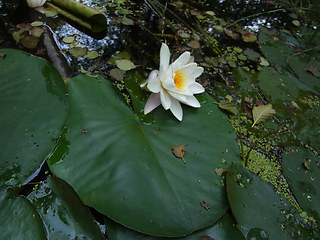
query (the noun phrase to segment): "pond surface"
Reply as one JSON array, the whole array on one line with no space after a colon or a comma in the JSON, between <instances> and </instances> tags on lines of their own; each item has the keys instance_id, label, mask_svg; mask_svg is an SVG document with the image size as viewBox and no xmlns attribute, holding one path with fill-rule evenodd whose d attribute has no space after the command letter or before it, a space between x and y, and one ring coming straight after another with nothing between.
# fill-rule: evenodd
<instances>
[{"instance_id":1,"label":"pond surface","mask_svg":"<svg viewBox=\"0 0 320 240\"><path fill-rule=\"evenodd\" d=\"M271 183L303 218L305 225L294 234L299 235L307 231L306 236L314 237L312 231L318 228L320 208L314 203L320 199L318 182L320 147L320 58L319 15L320 5L313 1L270 1L229 0L211 1L180 1L148 0L132 1L128 0L84 1L80 2L97 10L105 15L106 27L103 31L96 33L53 11L46 4L43 8L31 9L19 1L0 1L0 48L17 48L45 58L59 65L58 70L66 81L73 75L84 73L90 75L100 74L112 82L119 88L131 107L130 90L126 82L129 78L131 72L136 72L146 80L150 71L159 67L159 52L162 41L169 45L173 60L185 51L190 51L196 63L205 68L204 73L198 79L229 119L236 134L242 165L265 181ZM256 121L255 113L259 106L270 106L273 111L260 121ZM268 239L264 229L252 228L248 235L255 237L261 233L260 239ZM49 56L48 43L60 54L58 60ZM43 41L47 35L50 43Z\"/></svg>"}]
</instances>

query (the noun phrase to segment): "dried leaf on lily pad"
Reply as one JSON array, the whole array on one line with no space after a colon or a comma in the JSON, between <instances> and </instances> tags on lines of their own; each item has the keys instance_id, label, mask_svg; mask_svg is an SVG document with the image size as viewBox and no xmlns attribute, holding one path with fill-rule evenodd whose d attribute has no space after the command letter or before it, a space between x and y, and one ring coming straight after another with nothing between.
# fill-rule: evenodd
<instances>
[{"instance_id":1,"label":"dried leaf on lily pad","mask_svg":"<svg viewBox=\"0 0 320 240\"><path fill-rule=\"evenodd\" d=\"M123 60L116 60L116 64L118 68L124 71L126 71L136 68L136 66L132 61L125 59L121 59Z\"/></svg>"},{"instance_id":2,"label":"dried leaf on lily pad","mask_svg":"<svg viewBox=\"0 0 320 240\"><path fill-rule=\"evenodd\" d=\"M216 168L215 171L217 175L221 176L223 173L229 171L226 169L220 168Z\"/></svg>"},{"instance_id":3,"label":"dried leaf on lily pad","mask_svg":"<svg viewBox=\"0 0 320 240\"><path fill-rule=\"evenodd\" d=\"M189 47L190 47L195 49L200 48L200 44L199 41L193 40L191 41L187 44Z\"/></svg>"},{"instance_id":4,"label":"dried leaf on lily pad","mask_svg":"<svg viewBox=\"0 0 320 240\"><path fill-rule=\"evenodd\" d=\"M184 144L181 145L172 147L172 151L174 155L178 158L182 159L182 160L184 164L186 163L183 157L186 151L186 148Z\"/></svg>"},{"instance_id":5,"label":"dried leaf on lily pad","mask_svg":"<svg viewBox=\"0 0 320 240\"><path fill-rule=\"evenodd\" d=\"M5 54L7 53L0 51L0 57L3 58L7 55Z\"/></svg>"},{"instance_id":6,"label":"dried leaf on lily pad","mask_svg":"<svg viewBox=\"0 0 320 240\"><path fill-rule=\"evenodd\" d=\"M252 109L254 123L253 123L252 127L257 124L262 122L265 121L270 118L276 113L274 109L273 109L271 104L266 104L268 105L263 105L254 107L253 110Z\"/></svg>"},{"instance_id":7,"label":"dried leaf on lily pad","mask_svg":"<svg viewBox=\"0 0 320 240\"><path fill-rule=\"evenodd\" d=\"M226 110L236 115L237 113L238 115L238 110L235 106L233 102L227 101L222 101L224 102L219 102L218 104L219 108Z\"/></svg>"},{"instance_id":8,"label":"dried leaf on lily pad","mask_svg":"<svg viewBox=\"0 0 320 240\"><path fill-rule=\"evenodd\" d=\"M201 204L201 206L207 210L210 210L210 206L204 201L203 201L199 203Z\"/></svg>"},{"instance_id":9,"label":"dried leaf on lily pad","mask_svg":"<svg viewBox=\"0 0 320 240\"><path fill-rule=\"evenodd\" d=\"M260 65L263 66L269 66L270 64L264 57L260 57Z\"/></svg>"}]
</instances>

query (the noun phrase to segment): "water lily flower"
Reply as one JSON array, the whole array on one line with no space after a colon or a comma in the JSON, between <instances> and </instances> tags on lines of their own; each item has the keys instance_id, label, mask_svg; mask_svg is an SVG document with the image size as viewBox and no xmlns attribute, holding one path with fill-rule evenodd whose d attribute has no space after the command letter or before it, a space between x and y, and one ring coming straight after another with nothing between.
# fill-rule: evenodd
<instances>
[{"instance_id":1,"label":"water lily flower","mask_svg":"<svg viewBox=\"0 0 320 240\"><path fill-rule=\"evenodd\" d=\"M43 6L46 1L47 0L27 0L27 2L29 6L29 7L34 8L38 7Z\"/></svg>"},{"instance_id":2,"label":"water lily flower","mask_svg":"<svg viewBox=\"0 0 320 240\"><path fill-rule=\"evenodd\" d=\"M181 121L183 116L183 112L180 103L182 103L197 108L201 106L194 94L205 92L203 86L194 80L201 75L204 69L193 62L193 57L191 57L190 52L185 52L170 65L170 52L168 46L163 42L160 51L160 65L159 70L152 70L146 82L140 85L142 87L146 87L151 92L152 92L144 108L144 114L147 114L153 110L161 104L165 110L169 109L178 120Z\"/></svg>"}]
</instances>

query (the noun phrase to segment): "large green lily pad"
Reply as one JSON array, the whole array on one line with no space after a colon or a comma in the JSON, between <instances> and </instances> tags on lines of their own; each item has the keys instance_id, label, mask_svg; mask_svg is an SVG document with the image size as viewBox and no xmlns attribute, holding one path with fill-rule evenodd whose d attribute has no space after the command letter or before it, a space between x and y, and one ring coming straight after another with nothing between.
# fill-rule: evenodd
<instances>
[{"instance_id":1,"label":"large green lily pad","mask_svg":"<svg viewBox=\"0 0 320 240\"><path fill-rule=\"evenodd\" d=\"M312 230L309 230L303 226L303 220L297 212L284 196L278 195L272 185L260 179L259 177L240 165L234 165L227 173L227 186L228 198L231 209L239 227L248 239L293 239L293 235L300 239L316 239Z\"/></svg>"},{"instance_id":2,"label":"large green lily pad","mask_svg":"<svg viewBox=\"0 0 320 240\"><path fill-rule=\"evenodd\" d=\"M292 190L294 195L298 201L302 208L307 214L315 219L319 222L320 220L320 208L319 204L320 200L320 168L319 166L320 158L315 156L309 151L307 151L301 148L297 148L286 152L283 156L282 166L284 174L290 184Z\"/></svg>"},{"instance_id":3,"label":"large green lily pad","mask_svg":"<svg viewBox=\"0 0 320 240\"><path fill-rule=\"evenodd\" d=\"M82 239L101 240L105 239L95 221L88 208L84 205L71 187L64 181L52 175L47 181L42 183L37 190L33 191L28 197L39 214L46 228L48 239L56 240L67 239Z\"/></svg>"},{"instance_id":4,"label":"large green lily pad","mask_svg":"<svg viewBox=\"0 0 320 240\"><path fill-rule=\"evenodd\" d=\"M320 136L319 115L320 117L320 100L317 96L316 83L317 78L313 77L301 79L287 72L281 73L272 68L266 67L261 70L258 78L260 87L265 95L270 101L276 111L278 117L282 120L293 120L292 124L288 126L296 135L306 143L319 149L320 147L318 140Z\"/></svg>"},{"instance_id":5,"label":"large green lily pad","mask_svg":"<svg viewBox=\"0 0 320 240\"><path fill-rule=\"evenodd\" d=\"M21 196L15 197L8 193L0 200L0 227L1 225L0 238L2 240L8 240L27 239L42 240L46 239L46 233L40 217L32 204L25 198Z\"/></svg>"},{"instance_id":6,"label":"large green lily pad","mask_svg":"<svg viewBox=\"0 0 320 240\"><path fill-rule=\"evenodd\" d=\"M212 226L198 231L184 237L172 238L170 239L175 240L207 240L214 239L229 240L227 239L244 240L245 238L241 232L235 225L237 224L234 221L234 220L227 212L223 217ZM165 238L159 237L155 237L137 232L127 228L109 219L106 219L107 231L107 235L109 240L121 240L125 239L144 240L160 240Z\"/></svg>"},{"instance_id":7,"label":"large green lily pad","mask_svg":"<svg viewBox=\"0 0 320 240\"><path fill-rule=\"evenodd\" d=\"M224 161L231 162L239 160L238 148L233 131L227 117L217 107L210 96L203 94L202 99L202 106L199 110L184 106L184 118L182 122L177 121L170 113L158 107L153 113L153 122L143 122L135 115L123 100L122 96L112 84L100 76L95 78L83 75L69 80L68 85L71 108L68 118L67 125L68 131L48 161L50 168L56 175L69 183L76 191L84 203L96 209L121 224L138 231L158 236L182 236L211 225L223 216L228 207L224 188L220 183L221 177L215 174L215 168L221 168L229 166ZM172 146L186 145L185 164L173 155ZM204 201L209 208L203 207Z\"/></svg>"},{"instance_id":8,"label":"large green lily pad","mask_svg":"<svg viewBox=\"0 0 320 240\"><path fill-rule=\"evenodd\" d=\"M39 167L41 163L54 146L55 140L58 137L66 117L66 103L65 105L66 92L64 83L61 77L52 65L43 59L33 56L21 51L9 49L1 50L6 53L5 57L0 59L0 116L0 129L1 133L0 144L1 148L0 155L0 176L1 188L9 186L19 186Z\"/></svg>"}]
</instances>

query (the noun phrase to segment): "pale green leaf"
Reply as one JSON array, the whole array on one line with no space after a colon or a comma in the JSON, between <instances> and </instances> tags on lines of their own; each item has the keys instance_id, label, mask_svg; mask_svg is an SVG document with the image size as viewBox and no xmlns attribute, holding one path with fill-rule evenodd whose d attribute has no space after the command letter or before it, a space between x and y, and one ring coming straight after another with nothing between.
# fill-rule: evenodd
<instances>
[{"instance_id":1,"label":"pale green leaf","mask_svg":"<svg viewBox=\"0 0 320 240\"><path fill-rule=\"evenodd\" d=\"M116 60L116 64L118 68L124 71L127 71L135 68L136 67L132 61L125 59L121 60Z\"/></svg>"},{"instance_id":2,"label":"pale green leaf","mask_svg":"<svg viewBox=\"0 0 320 240\"><path fill-rule=\"evenodd\" d=\"M123 81L124 75L124 71L120 69L116 68L115 68L111 70L110 71L109 75L113 78L119 81Z\"/></svg>"},{"instance_id":3,"label":"pale green leaf","mask_svg":"<svg viewBox=\"0 0 320 240\"><path fill-rule=\"evenodd\" d=\"M88 50L86 47L75 47L73 48L72 48L68 51L75 57L82 57L86 55Z\"/></svg>"},{"instance_id":4,"label":"pale green leaf","mask_svg":"<svg viewBox=\"0 0 320 240\"><path fill-rule=\"evenodd\" d=\"M45 24L41 21L35 21L31 23L31 26L36 27L44 25Z\"/></svg>"},{"instance_id":5,"label":"pale green leaf","mask_svg":"<svg viewBox=\"0 0 320 240\"><path fill-rule=\"evenodd\" d=\"M238 110L235 106L233 102L227 101L222 101L224 102L219 102L218 104L219 108L226 110L236 115L237 113L238 115Z\"/></svg>"},{"instance_id":6,"label":"pale green leaf","mask_svg":"<svg viewBox=\"0 0 320 240\"><path fill-rule=\"evenodd\" d=\"M134 25L134 24L133 20L130 19L125 16L123 17L121 22L123 23L121 24L128 25Z\"/></svg>"},{"instance_id":7,"label":"pale green leaf","mask_svg":"<svg viewBox=\"0 0 320 240\"><path fill-rule=\"evenodd\" d=\"M254 107L252 112L253 114L253 118L254 122L252 126L253 127L257 124L262 122L265 121L270 118L276 113L274 109L273 109L271 104L266 104L268 105L265 105Z\"/></svg>"},{"instance_id":8,"label":"pale green leaf","mask_svg":"<svg viewBox=\"0 0 320 240\"><path fill-rule=\"evenodd\" d=\"M94 59L98 57L99 57L99 53L97 51L93 50L94 51L88 51L88 53L83 57L85 58Z\"/></svg>"}]
</instances>

